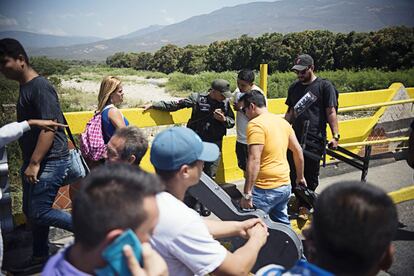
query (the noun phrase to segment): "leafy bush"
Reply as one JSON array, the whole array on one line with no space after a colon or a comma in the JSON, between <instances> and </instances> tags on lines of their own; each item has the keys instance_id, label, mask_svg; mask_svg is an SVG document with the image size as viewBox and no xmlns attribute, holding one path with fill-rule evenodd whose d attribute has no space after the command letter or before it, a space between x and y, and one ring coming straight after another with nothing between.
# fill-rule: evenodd
<instances>
[{"instance_id":1,"label":"leafy bush","mask_svg":"<svg viewBox=\"0 0 414 276\"><path fill-rule=\"evenodd\" d=\"M169 79L166 85L166 91L176 96L183 96L187 95L192 92L207 92L210 87L211 82L215 79L225 79L229 81L231 85L232 90L236 88L237 72L224 72L220 73L212 72L203 72L196 75L191 75L180 73L173 73L169 75Z\"/></svg>"},{"instance_id":2,"label":"leafy bush","mask_svg":"<svg viewBox=\"0 0 414 276\"><path fill-rule=\"evenodd\" d=\"M380 89L385 89L394 82L402 82L406 87L410 87L414 86L414 69L395 71L397 72L385 72L374 69L355 72L347 70L327 71L317 72L316 74L320 77L328 79L335 85L340 92L350 92ZM228 71L219 73L211 72L203 72L197 75L189 75L181 73L173 73L169 75L169 80L166 85L167 92L177 96L187 95L191 92L198 92L207 91L210 86L211 81L218 78L226 79L230 82L232 91L236 88L236 84L237 72L232 72ZM296 79L296 75L292 72L277 72L268 76L268 98L282 98L287 96L287 92L290 85ZM259 73L256 77L256 83L259 83L260 78Z\"/></svg>"},{"instance_id":3,"label":"leafy bush","mask_svg":"<svg viewBox=\"0 0 414 276\"><path fill-rule=\"evenodd\" d=\"M31 66L41 75L45 76L49 76L55 74L63 74L67 72L70 67L70 63L67 61L62 60L52 59L42 56L43 57L31 57L30 60Z\"/></svg>"}]
</instances>

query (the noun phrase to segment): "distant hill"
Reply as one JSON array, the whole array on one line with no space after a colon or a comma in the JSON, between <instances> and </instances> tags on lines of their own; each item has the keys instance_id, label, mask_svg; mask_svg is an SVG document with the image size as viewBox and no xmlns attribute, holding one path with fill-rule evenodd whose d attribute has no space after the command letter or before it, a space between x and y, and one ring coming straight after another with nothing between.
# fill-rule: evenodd
<instances>
[{"instance_id":1,"label":"distant hill","mask_svg":"<svg viewBox=\"0 0 414 276\"><path fill-rule=\"evenodd\" d=\"M70 59L80 59L103 60L113 53L122 51L127 52L154 51L166 44L170 43L182 46L189 44L208 44L214 41L235 38L245 34L252 36L258 36L267 32L278 32L283 33L321 29L336 32L365 31L372 31L386 27L399 25L414 26L414 1L410 0L283 0L274 2L257 2L219 9L209 14L195 16L175 24L164 26L152 26L122 37L79 45L31 50L29 54Z\"/></svg>"},{"instance_id":2,"label":"distant hill","mask_svg":"<svg viewBox=\"0 0 414 276\"><path fill-rule=\"evenodd\" d=\"M61 36L41 34L29 32L19 31L0 31L0 38L14 38L20 41L25 47L30 48L41 48L50 47L67 46L79 44L91 43L103 40L103 38L97 37L68 36Z\"/></svg>"},{"instance_id":3,"label":"distant hill","mask_svg":"<svg viewBox=\"0 0 414 276\"><path fill-rule=\"evenodd\" d=\"M151 25L151 26L129 33L129 34L117 37L116 38L122 39L126 39L138 37L153 32L160 30L166 26L163 25Z\"/></svg>"}]
</instances>

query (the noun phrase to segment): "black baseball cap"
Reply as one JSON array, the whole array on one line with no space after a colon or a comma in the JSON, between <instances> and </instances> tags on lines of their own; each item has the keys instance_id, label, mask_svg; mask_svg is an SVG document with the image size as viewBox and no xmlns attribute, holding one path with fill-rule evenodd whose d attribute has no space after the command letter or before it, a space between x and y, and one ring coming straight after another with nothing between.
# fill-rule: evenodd
<instances>
[{"instance_id":1,"label":"black baseball cap","mask_svg":"<svg viewBox=\"0 0 414 276\"><path fill-rule=\"evenodd\" d=\"M314 60L313 59L310 55L306 54L302 54L297 57L294 62L294 66L290 69L292 70L296 70L301 71L306 69L310 66L314 64Z\"/></svg>"}]
</instances>

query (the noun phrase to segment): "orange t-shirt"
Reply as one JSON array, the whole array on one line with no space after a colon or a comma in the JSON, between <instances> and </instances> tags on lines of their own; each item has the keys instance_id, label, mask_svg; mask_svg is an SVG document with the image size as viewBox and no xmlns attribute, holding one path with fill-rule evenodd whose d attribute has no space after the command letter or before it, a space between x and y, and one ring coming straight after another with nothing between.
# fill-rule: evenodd
<instances>
[{"instance_id":1,"label":"orange t-shirt","mask_svg":"<svg viewBox=\"0 0 414 276\"><path fill-rule=\"evenodd\" d=\"M294 133L290 124L284 119L272 113L265 113L253 119L248 123L247 130L247 135L248 145L252 145L257 144L264 145L260 160L260 168L255 185L260 188L265 189L273 189L290 183L290 171L287 159L287 153L289 141L289 136Z\"/></svg>"}]
</instances>

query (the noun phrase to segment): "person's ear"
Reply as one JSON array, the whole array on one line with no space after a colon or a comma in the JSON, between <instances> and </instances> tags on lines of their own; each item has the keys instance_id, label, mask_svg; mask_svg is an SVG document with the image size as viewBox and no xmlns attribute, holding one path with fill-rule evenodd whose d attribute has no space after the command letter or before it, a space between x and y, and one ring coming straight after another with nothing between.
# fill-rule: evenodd
<instances>
[{"instance_id":1,"label":"person's ear","mask_svg":"<svg viewBox=\"0 0 414 276\"><path fill-rule=\"evenodd\" d=\"M395 251L395 247L391 242L390 244L387 248L382 257L379 264L379 268L384 271L387 271L392 265L394 259Z\"/></svg>"},{"instance_id":2,"label":"person's ear","mask_svg":"<svg viewBox=\"0 0 414 276\"><path fill-rule=\"evenodd\" d=\"M135 155L131 155L128 160L128 163L132 165L132 163L133 165L136 159L136 156Z\"/></svg>"},{"instance_id":3,"label":"person's ear","mask_svg":"<svg viewBox=\"0 0 414 276\"><path fill-rule=\"evenodd\" d=\"M181 165L180 171L180 175L181 173L182 177L186 179L187 178L190 176L189 171L189 166L187 165L183 165L182 167Z\"/></svg>"},{"instance_id":4,"label":"person's ear","mask_svg":"<svg viewBox=\"0 0 414 276\"><path fill-rule=\"evenodd\" d=\"M114 240L124 232L124 230L120 229L114 229L112 230L106 234L106 235L103 242L103 246L105 247L112 243Z\"/></svg>"},{"instance_id":5,"label":"person's ear","mask_svg":"<svg viewBox=\"0 0 414 276\"><path fill-rule=\"evenodd\" d=\"M23 55L20 54L17 58L16 60L17 60L20 65L21 68L23 69L26 63L26 61Z\"/></svg>"}]
</instances>

